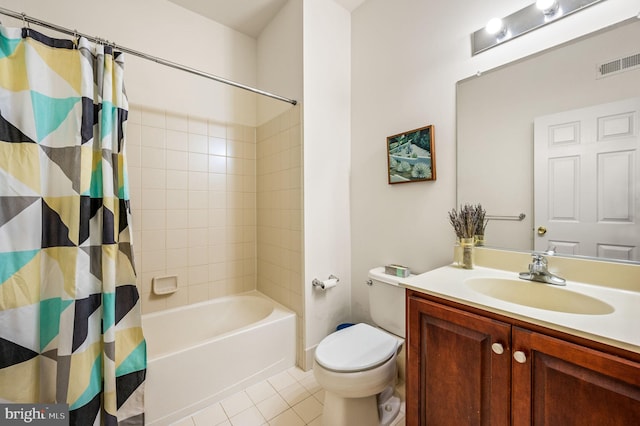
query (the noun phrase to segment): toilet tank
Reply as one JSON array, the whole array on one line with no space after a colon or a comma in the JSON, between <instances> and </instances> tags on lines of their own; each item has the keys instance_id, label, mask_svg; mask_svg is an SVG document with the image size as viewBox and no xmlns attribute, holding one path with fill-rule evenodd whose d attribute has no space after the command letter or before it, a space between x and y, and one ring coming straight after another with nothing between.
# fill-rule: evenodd
<instances>
[{"instance_id":1,"label":"toilet tank","mask_svg":"<svg viewBox=\"0 0 640 426\"><path fill-rule=\"evenodd\" d=\"M370 280L368 283L369 305L370 314L374 323L378 326L400 337L405 338L405 325L406 321L405 312L405 288L399 286L399 281L403 278L385 274L385 267L378 267L370 270L368 275Z\"/></svg>"}]
</instances>

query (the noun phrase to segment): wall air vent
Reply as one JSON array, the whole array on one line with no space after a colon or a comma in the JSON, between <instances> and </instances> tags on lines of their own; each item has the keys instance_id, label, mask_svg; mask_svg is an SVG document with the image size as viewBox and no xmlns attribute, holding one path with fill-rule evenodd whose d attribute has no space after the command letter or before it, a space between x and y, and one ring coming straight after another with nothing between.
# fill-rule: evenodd
<instances>
[{"instance_id":1,"label":"wall air vent","mask_svg":"<svg viewBox=\"0 0 640 426\"><path fill-rule=\"evenodd\" d=\"M597 78L601 78L612 75L622 72L640 68L640 53L636 54L617 59L598 65L597 70Z\"/></svg>"}]
</instances>

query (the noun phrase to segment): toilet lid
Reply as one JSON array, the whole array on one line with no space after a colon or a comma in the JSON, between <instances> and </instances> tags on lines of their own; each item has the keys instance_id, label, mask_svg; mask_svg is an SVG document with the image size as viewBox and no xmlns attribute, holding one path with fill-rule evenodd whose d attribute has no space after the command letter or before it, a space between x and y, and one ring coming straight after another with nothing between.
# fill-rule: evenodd
<instances>
[{"instance_id":1,"label":"toilet lid","mask_svg":"<svg viewBox=\"0 0 640 426\"><path fill-rule=\"evenodd\" d=\"M360 323L335 332L323 339L316 349L315 358L320 365L330 370L342 372L351 371L361 371L373 368L387 361L397 350L399 343L398 339L383 331L364 323Z\"/></svg>"}]
</instances>

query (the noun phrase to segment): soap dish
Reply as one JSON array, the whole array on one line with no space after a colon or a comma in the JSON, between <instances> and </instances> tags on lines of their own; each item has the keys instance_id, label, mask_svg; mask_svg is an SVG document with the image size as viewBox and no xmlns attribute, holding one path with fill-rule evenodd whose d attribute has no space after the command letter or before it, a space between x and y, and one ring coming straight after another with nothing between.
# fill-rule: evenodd
<instances>
[{"instance_id":1,"label":"soap dish","mask_svg":"<svg viewBox=\"0 0 640 426\"><path fill-rule=\"evenodd\" d=\"M154 294L159 295L164 295L171 294L176 292L178 288L178 279L176 275L169 276L155 277L152 280L152 290Z\"/></svg>"}]
</instances>

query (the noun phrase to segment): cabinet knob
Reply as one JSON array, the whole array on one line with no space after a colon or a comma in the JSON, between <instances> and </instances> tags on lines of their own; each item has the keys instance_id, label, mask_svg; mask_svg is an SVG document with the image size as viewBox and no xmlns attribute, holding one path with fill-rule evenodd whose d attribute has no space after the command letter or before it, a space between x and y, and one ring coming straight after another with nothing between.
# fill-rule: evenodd
<instances>
[{"instance_id":1,"label":"cabinet knob","mask_svg":"<svg viewBox=\"0 0 640 426\"><path fill-rule=\"evenodd\" d=\"M493 343L491 347L493 351L495 354L500 355L504 353L504 348L502 344L500 343Z\"/></svg>"},{"instance_id":2,"label":"cabinet knob","mask_svg":"<svg viewBox=\"0 0 640 426\"><path fill-rule=\"evenodd\" d=\"M515 353L514 351L513 358L514 358L516 362L521 363L521 364L526 363L527 359L526 354L522 351L516 351Z\"/></svg>"}]
</instances>

